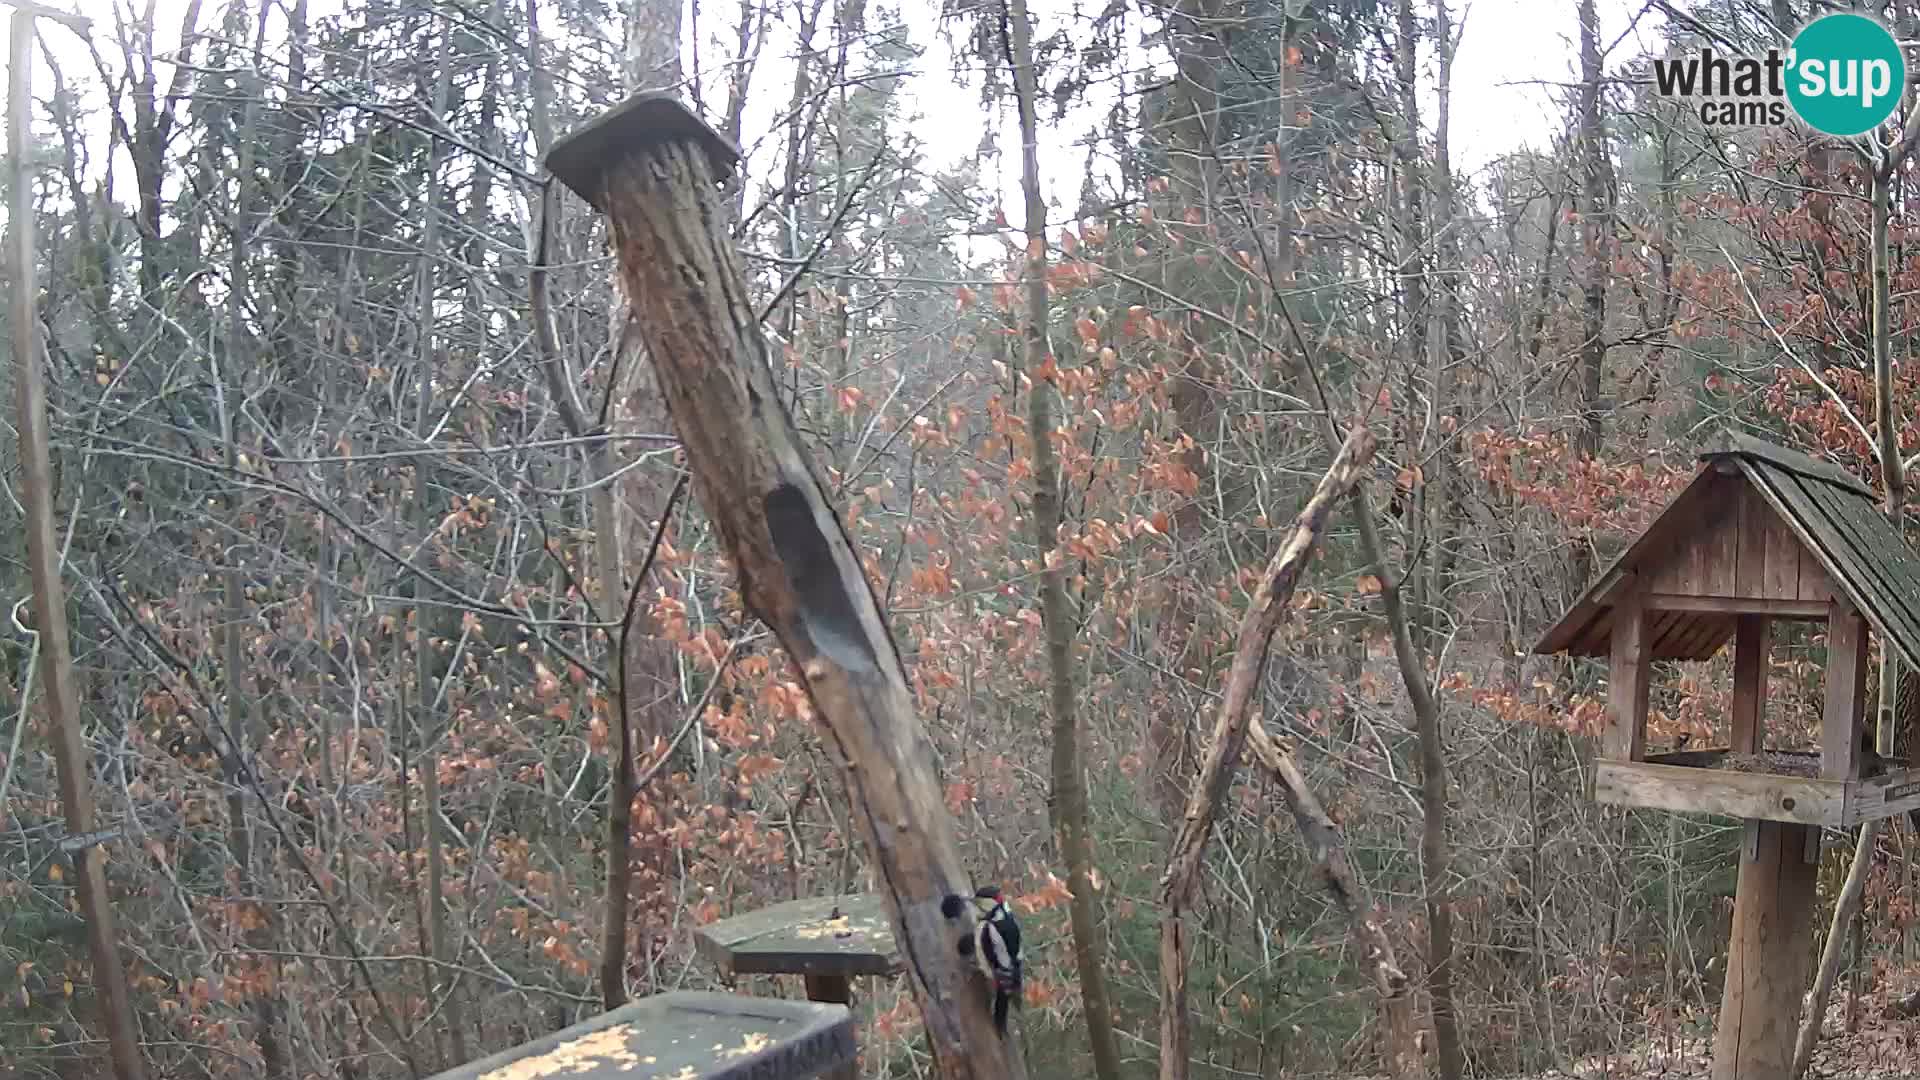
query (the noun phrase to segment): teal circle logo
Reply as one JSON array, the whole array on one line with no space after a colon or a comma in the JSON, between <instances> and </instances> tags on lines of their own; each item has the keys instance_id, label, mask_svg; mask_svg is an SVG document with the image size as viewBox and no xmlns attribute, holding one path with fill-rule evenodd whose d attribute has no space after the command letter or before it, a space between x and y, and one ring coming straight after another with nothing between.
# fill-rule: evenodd
<instances>
[{"instance_id":1,"label":"teal circle logo","mask_svg":"<svg viewBox=\"0 0 1920 1080\"><path fill-rule=\"evenodd\" d=\"M1822 133L1842 137L1860 136L1885 122L1900 105L1907 81L1907 65L1895 37L1878 21L1859 14L1840 13L1824 16L1806 25L1795 37L1790 55L1787 97L1796 114L1808 125Z\"/></svg>"}]
</instances>

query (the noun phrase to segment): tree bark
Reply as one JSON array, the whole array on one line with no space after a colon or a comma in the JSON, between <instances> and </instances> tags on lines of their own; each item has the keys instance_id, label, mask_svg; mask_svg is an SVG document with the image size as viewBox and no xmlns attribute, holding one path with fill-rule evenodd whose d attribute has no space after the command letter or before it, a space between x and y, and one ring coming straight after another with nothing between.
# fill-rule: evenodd
<instances>
[{"instance_id":1,"label":"tree bark","mask_svg":"<svg viewBox=\"0 0 1920 1080\"><path fill-rule=\"evenodd\" d=\"M913 710L906 676L884 614L828 494L832 490L804 445L771 380L774 364L725 227L727 205L717 183L738 154L676 102L641 95L561 142L547 156L548 167L607 214L625 291L681 439L698 493L736 570L744 607L773 630L800 675L846 785L851 808L889 912L937 1069L952 1080L1025 1076L1016 1038L998 1035L991 1019L990 989L957 951L972 922L943 914L946 898L972 893L927 736Z\"/></svg>"},{"instance_id":2,"label":"tree bark","mask_svg":"<svg viewBox=\"0 0 1920 1080\"><path fill-rule=\"evenodd\" d=\"M252 758L263 740L265 723L254 715L258 700L251 659L243 654L246 629L254 623L246 611L240 551L229 548L223 579L222 659L227 697L226 722L220 750L227 797L229 847L242 894L255 908L260 921L243 934L255 964L265 973L277 967L273 958L275 913L262 902L252 832L247 818L243 760ZM259 138L257 76L262 57L267 9L263 2L257 11L252 71L246 79L236 152L235 193L228 223L231 235L224 370L215 373L216 402L226 468L234 475L241 475L235 401L242 396L246 373L258 363L251 333L247 325L242 283L248 281L256 148ZM277 988L268 983L251 996L255 1043L260 1052L264 1076L274 1080L287 1076L288 1062L278 1034ZM242 528L243 505L237 488L226 492L225 507L235 528Z\"/></svg>"},{"instance_id":3,"label":"tree bark","mask_svg":"<svg viewBox=\"0 0 1920 1080\"><path fill-rule=\"evenodd\" d=\"M1357 484L1376 447L1373 435L1362 426L1352 430L1263 574L1237 632L1233 662L1228 673L1208 755L1189 796L1185 816L1170 849L1167 867L1160 884L1161 922L1160 947L1160 1080L1184 1080L1188 1076L1191 1036L1186 1006L1188 951L1184 917L1197 885L1205 847L1235 765L1244 750L1253 706L1273 636L1289 610L1289 602L1337 499Z\"/></svg>"},{"instance_id":4,"label":"tree bark","mask_svg":"<svg viewBox=\"0 0 1920 1080\"><path fill-rule=\"evenodd\" d=\"M1053 381L1047 373L1053 361L1047 336L1048 306L1046 214L1038 166L1037 77L1032 51L1032 28L1026 0L1009 0L1010 56L1022 140L1022 185L1027 243L1025 279L1024 373L1029 380L1029 433L1033 448L1033 529L1042 560L1041 592L1052 711L1051 814L1068 874L1073 947L1096 1076L1101 1080L1119 1080L1121 1066L1105 969L1105 948L1092 882L1094 859L1075 698L1072 653L1076 621L1066 591L1066 567L1057 550L1058 530L1063 518L1051 401Z\"/></svg>"},{"instance_id":5,"label":"tree bark","mask_svg":"<svg viewBox=\"0 0 1920 1080\"><path fill-rule=\"evenodd\" d=\"M1912 148L1904 139L1899 147L1881 151L1882 159L1871 164L1870 206L1871 330L1876 405L1877 451L1888 500L1886 510L1896 529L1902 529L1904 512L1904 475L1892 389L1890 306L1889 231L1891 212L1890 179ZM1795 1046L1791 1076L1796 1079L1804 1075L1821 1032L1825 1011L1844 953L1847 928L1860 906L1882 819L1862 823L1847 877L1835 902L1832 920L1819 962L1807 1014L1802 1019ZM1883 648L1880 666L1876 751L1891 759L1898 711L1900 660L1892 649Z\"/></svg>"},{"instance_id":6,"label":"tree bark","mask_svg":"<svg viewBox=\"0 0 1920 1080\"><path fill-rule=\"evenodd\" d=\"M1281 791L1329 896L1348 919L1351 931L1362 948L1360 966L1384 999L1407 999L1408 978L1398 964L1392 942L1377 918L1372 904L1348 862L1338 828L1313 793L1292 754L1271 737L1257 716L1248 721L1248 750L1281 786ZM1404 1075L1399 1067L1390 1070L1394 1076Z\"/></svg>"},{"instance_id":7,"label":"tree bark","mask_svg":"<svg viewBox=\"0 0 1920 1080\"><path fill-rule=\"evenodd\" d=\"M1612 221L1609 211L1611 167L1601 105L1603 69L1595 0L1579 0L1578 8L1581 72L1579 131L1584 174L1578 206L1586 264L1583 287L1580 357L1580 423L1574 443L1577 458L1587 461L1598 454L1602 439L1604 411L1601 399L1603 369L1607 348L1605 340L1606 296L1611 267L1610 253ZM1593 571L1593 552L1588 544L1576 545L1571 585L1575 594L1584 589Z\"/></svg>"},{"instance_id":8,"label":"tree bark","mask_svg":"<svg viewBox=\"0 0 1920 1080\"><path fill-rule=\"evenodd\" d=\"M33 189L27 173L34 15L16 10L11 23L8 115L10 327L15 378L21 486L32 588L34 626L40 645L40 679L51 729L61 802L69 836L83 839L94 831L94 809L83 742L60 563L61 556L54 529L54 499L45 372L36 314ZM93 980L116 1080L144 1080L146 1073L125 971L118 956L115 918L107 887L104 849L96 839L71 854L77 864L79 903L86 923Z\"/></svg>"}]
</instances>

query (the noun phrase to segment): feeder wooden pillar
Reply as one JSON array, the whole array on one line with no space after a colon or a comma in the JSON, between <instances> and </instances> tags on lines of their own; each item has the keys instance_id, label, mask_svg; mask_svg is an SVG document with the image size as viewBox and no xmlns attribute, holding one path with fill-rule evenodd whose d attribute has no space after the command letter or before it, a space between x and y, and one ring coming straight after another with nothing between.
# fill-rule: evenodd
<instances>
[{"instance_id":1,"label":"feeder wooden pillar","mask_svg":"<svg viewBox=\"0 0 1920 1080\"><path fill-rule=\"evenodd\" d=\"M1712 1080L1784 1080L1790 1069L1810 964L1817 866L1804 857L1818 827L1770 821L1749 821L1746 828L1757 844L1743 843L1729 948L1726 979L1716 1033Z\"/></svg>"}]
</instances>

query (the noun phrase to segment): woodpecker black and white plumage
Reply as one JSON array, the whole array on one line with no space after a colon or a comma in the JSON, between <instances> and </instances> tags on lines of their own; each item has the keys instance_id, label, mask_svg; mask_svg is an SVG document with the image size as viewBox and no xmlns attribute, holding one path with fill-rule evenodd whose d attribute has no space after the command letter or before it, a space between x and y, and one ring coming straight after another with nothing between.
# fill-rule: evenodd
<instances>
[{"instance_id":1,"label":"woodpecker black and white plumage","mask_svg":"<svg viewBox=\"0 0 1920 1080\"><path fill-rule=\"evenodd\" d=\"M993 989L993 1016L996 1029L1005 1034L1010 1006L1018 997L1022 988L1022 969L1020 959L1021 937L1019 926L1011 911L1006 907L1002 891L997 885L978 888L973 899L977 921L971 933L959 941L960 954L973 959ZM944 909L949 918L956 918L964 907L957 897L949 897Z\"/></svg>"}]
</instances>

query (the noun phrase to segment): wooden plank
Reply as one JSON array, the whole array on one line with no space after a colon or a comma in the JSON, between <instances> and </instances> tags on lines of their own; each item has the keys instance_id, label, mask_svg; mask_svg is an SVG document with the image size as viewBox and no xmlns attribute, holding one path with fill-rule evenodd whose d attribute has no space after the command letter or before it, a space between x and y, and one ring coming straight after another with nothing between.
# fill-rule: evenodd
<instances>
[{"instance_id":1,"label":"wooden plank","mask_svg":"<svg viewBox=\"0 0 1920 1080\"><path fill-rule=\"evenodd\" d=\"M1803 545L1793 534L1789 526L1781 519L1780 512L1765 500L1758 488L1749 483L1749 497L1757 499L1766 510L1763 595L1780 599L1801 599L1800 573Z\"/></svg>"},{"instance_id":2,"label":"wooden plank","mask_svg":"<svg viewBox=\"0 0 1920 1080\"><path fill-rule=\"evenodd\" d=\"M838 1004L851 1008L852 999L850 979L840 975L810 975L805 976L805 987L808 1001ZM819 1074L821 1080L858 1080L859 1071L857 1061L851 1061L839 1067Z\"/></svg>"},{"instance_id":3,"label":"wooden plank","mask_svg":"<svg viewBox=\"0 0 1920 1080\"><path fill-rule=\"evenodd\" d=\"M576 1080L742 1080L764 1077L810 1077L854 1064L857 1053L852 1015L845 1006L682 990L641 999L535 1041L439 1074L432 1080L519 1080L563 1076Z\"/></svg>"},{"instance_id":4,"label":"wooden plank","mask_svg":"<svg viewBox=\"0 0 1920 1080\"><path fill-rule=\"evenodd\" d=\"M1837 557L1849 580L1858 592L1857 604L1880 598L1894 599L1910 617L1913 613L1900 594L1903 585L1911 584L1893 572L1888 564L1904 557L1898 551L1878 550L1874 533L1883 522L1874 520L1870 511L1864 516L1855 512L1866 508L1866 504L1813 483L1801 481L1807 501L1822 512L1818 521L1822 551Z\"/></svg>"},{"instance_id":5,"label":"wooden plank","mask_svg":"<svg viewBox=\"0 0 1920 1080\"><path fill-rule=\"evenodd\" d=\"M1757 477L1756 488L1780 513L1784 521L1818 568L1830 563L1844 576L1855 583L1871 580L1869 570L1859 563L1859 554L1838 531L1838 526L1831 519L1820 493L1825 488L1817 481L1809 481L1790 473L1761 471L1753 473ZM1835 595L1845 595L1856 604L1862 601L1856 587L1830 582ZM1803 583L1802 597L1813 591Z\"/></svg>"},{"instance_id":6,"label":"wooden plank","mask_svg":"<svg viewBox=\"0 0 1920 1080\"><path fill-rule=\"evenodd\" d=\"M1745 615L1763 615L1782 618L1810 620L1826 618L1830 602L1751 597L1684 596L1651 592L1643 597L1643 605L1651 611L1667 611Z\"/></svg>"},{"instance_id":7,"label":"wooden plank","mask_svg":"<svg viewBox=\"0 0 1920 1080\"><path fill-rule=\"evenodd\" d=\"M1711 595L1710 580L1718 563L1720 537L1716 527L1727 510L1727 479L1719 476L1712 476L1697 498L1684 507L1676 507L1669 511L1676 519L1677 536L1669 548L1651 550L1640 567L1648 590L1681 595Z\"/></svg>"},{"instance_id":8,"label":"wooden plank","mask_svg":"<svg viewBox=\"0 0 1920 1080\"><path fill-rule=\"evenodd\" d=\"M1821 725L1822 776L1829 779L1855 779L1859 777L1861 737L1864 731L1863 710L1868 641L1864 619L1843 600L1836 600L1828 626L1825 700Z\"/></svg>"},{"instance_id":9,"label":"wooden plank","mask_svg":"<svg viewBox=\"0 0 1920 1080\"><path fill-rule=\"evenodd\" d=\"M1712 1077L1716 1080L1751 1080L1789 1076L1811 953L1811 937L1817 868L1803 858L1809 839L1807 826L1761 821L1754 850L1743 850L1737 886L1726 979L1716 1034Z\"/></svg>"},{"instance_id":10,"label":"wooden plank","mask_svg":"<svg viewBox=\"0 0 1920 1080\"><path fill-rule=\"evenodd\" d=\"M1771 622L1766 616L1741 615L1737 623L1731 713L1731 735L1729 747L1734 753L1748 754L1757 753L1764 748L1764 718L1771 637Z\"/></svg>"},{"instance_id":11,"label":"wooden plank","mask_svg":"<svg viewBox=\"0 0 1920 1080\"><path fill-rule=\"evenodd\" d=\"M793 900L717 921L695 930L696 950L725 974L798 974L814 976L887 976L901 970L898 949L883 902L876 893Z\"/></svg>"},{"instance_id":12,"label":"wooden plank","mask_svg":"<svg viewBox=\"0 0 1920 1080\"><path fill-rule=\"evenodd\" d=\"M1799 596L1802 600L1816 603L1829 601L1837 594L1830 577L1816 555L1803 547L1799 553L1800 564L1799 573Z\"/></svg>"},{"instance_id":13,"label":"wooden plank","mask_svg":"<svg viewBox=\"0 0 1920 1080\"><path fill-rule=\"evenodd\" d=\"M1920 768L1907 768L1892 773L1850 782L1843 824L1850 826L1872 820L1904 814L1920 808Z\"/></svg>"},{"instance_id":14,"label":"wooden plank","mask_svg":"<svg viewBox=\"0 0 1920 1080\"><path fill-rule=\"evenodd\" d=\"M1733 495L1735 506L1735 540L1736 550L1735 579L1732 595L1750 599L1765 599L1764 585L1766 526L1772 512L1759 499L1744 476L1740 478Z\"/></svg>"},{"instance_id":15,"label":"wooden plank","mask_svg":"<svg viewBox=\"0 0 1920 1080\"><path fill-rule=\"evenodd\" d=\"M1736 475L1722 475L1712 490L1711 499L1705 504L1702 528L1696 540L1699 565L1696 595L1720 597L1736 596L1736 577L1739 558L1739 530L1738 499L1747 485L1741 477Z\"/></svg>"},{"instance_id":16,"label":"wooden plank","mask_svg":"<svg viewBox=\"0 0 1920 1080\"><path fill-rule=\"evenodd\" d=\"M1730 616L1703 614L1694 614L1689 617L1689 630L1681 637L1681 646L1676 658L1698 660L1710 659L1733 636L1735 619Z\"/></svg>"},{"instance_id":17,"label":"wooden plank","mask_svg":"<svg viewBox=\"0 0 1920 1080\"><path fill-rule=\"evenodd\" d=\"M1676 611L1646 611L1643 605L1646 627L1644 635L1650 656L1663 656L1674 643L1675 638L1685 627L1688 617L1687 613ZM1614 624L1618 625L1621 609L1616 606Z\"/></svg>"},{"instance_id":18,"label":"wooden plank","mask_svg":"<svg viewBox=\"0 0 1920 1080\"><path fill-rule=\"evenodd\" d=\"M1606 804L1729 817L1839 826L1845 812L1846 786L1840 781L1601 759L1595 766L1595 801Z\"/></svg>"},{"instance_id":19,"label":"wooden plank","mask_svg":"<svg viewBox=\"0 0 1920 1080\"><path fill-rule=\"evenodd\" d=\"M1616 761L1638 761L1643 755L1650 675L1650 658L1646 640L1646 614L1640 604L1638 594L1630 594L1617 609L1610 658L1609 697L1609 725L1604 737L1603 754Z\"/></svg>"}]
</instances>

